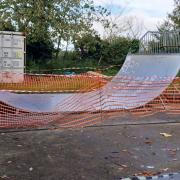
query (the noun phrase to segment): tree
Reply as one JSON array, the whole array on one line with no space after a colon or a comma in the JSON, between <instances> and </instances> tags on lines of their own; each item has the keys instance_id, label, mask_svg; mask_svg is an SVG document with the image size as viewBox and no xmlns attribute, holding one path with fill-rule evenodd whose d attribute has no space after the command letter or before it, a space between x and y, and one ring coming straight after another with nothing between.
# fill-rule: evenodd
<instances>
[{"instance_id":1,"label":"tree","mask_svg":"<svg viewBox=\"0 0 180 180\"><path fill-rule=\"evenodd\" d=\"M15 31L15 26L13 26L13 23L12 25L11 21L8 20L7 22L2 20L0 22L0 31Z\"/></svg>"},{"instance_id":2,"label":"tree","mask_svg":"<svg viewBox=\"0 0 180 180\"><path fill-rule=\"evenodd\" d=\"M175 7L172 13L170 14L168 15L170 16L168 16L171 21L173 25L174 29L180 29L180 0L174 0L175 6Z\"/></svg>"},{"instance_id":3,"label":"tree","mask_svg":"<svg viewBox=\"0 0 180 180\"><path fill-rule=\"evenodd\" d=\"M27 45L31 46L31 42L33 45L38 44L38 42L45 44L52 44L53 41L56 41L58 45L57 50L56 56L58 56L59 48L62 41L71 41L77 38L85 31L91 31L92 26L94 21L101 21L101 16L108 15L107 10L99 5L97 8L91 0L66 0L68 1L60 0L12 0L1 0L0 9L0 20L4 22L9 22L14 25L16 31L22 31L26 33L27 37Z\"/></svg>"},{"instance_id":4,"label":"tree","mask_svg":"<svg viewBox=\"0 0 180 180\"><path fill-rule=\"evenodd\" d=\"M88 58L95 59L99 59L101 55L102 46L102 42L101 38L97 35L95 33L95 35L88 33L89 34L85 34L80 38L74 41L74 46L76 51L79 55L81 59Z\"/></svg>"},{"instance_id":5,"label":"tree","mask_svg":"<svg viewBox=\"0 0 180 180\"><path fill-rule=\"evenodd\" d=\"M168 14L168 18L158 27L159 32L172 31L176 30L180 30L180 0L174 0L174 5L175 5L174 9L172 13Z\"/></svg>"},{"instance_id":6,"label":"tree","mask_svg":"<svg viewBox=\"0 0 180 180\"><path fill-rule=\"evenodd\" d=\"M157 27L159 32L161 32L162 33L167 31L168 32L174 30L174 28L173 23L169 20L171 19L168 19L166 20L161 24Z\"/></svg>"},{"instance_id":7,"label":"tree","mask_svg":"<svg viewBox=\"0 0 180 180\"><path fill-rule=\"evenodd\" d=\"M172 13L168 14L168 17L166 21L158 27L158 30L160 33L158 38L156 34L156 43L154 42L150 43L153 44L150 46L157 49L157 47L162 47L157 50L160 52L168 52L179 53L179 49L180 43L179 44L180 28L180 0L174 0L175 7ZM156 45L156 46L154 45L155 43Z\"/></svg>"},{"instance_id":8,"label":"tree","mask_svg":"<svg viewBox=\"0 0 180 180\"><path fill-rule=\"evenodd\" d=\"M53 53L53 43L50 42L48 43L44 41L35 41L37 42L32 42L28 44L27 49L27 53L28 51L27 55L28 59L30 59L35 63L41 63L39 64L45 63L49 60L52 59Z\"/></svg>"},{"instance_id":9,"label":"tree","mask_svg":"<svg viewBox=\"0 0 180 180\"><path fill-rule=\"evenodd\" d=\"M112 40L112 36L110 39L101 39L98 35L94 34L95 35L90 34L86 34L74 42L75 49L76 51L79 55L82 60L88 59L89 60L93 59L98 65L103 64L122 64L124 61L130 49L132 53L138 52L139 48L139 40L122 37L114 37Z\"/></svg>"},{"instance_id":10,"label":"tree","mask_svg":"<svg viewBox=\"0 0 180 180\"><path fill-rule=\"evenodd\" d=\"M109 63L114 64L122 64L124 61L128 53L129 52L136 53L139 49L139 40L135 39L132 39L124 37L114 37L110 42L107 38L105 41L109 42L109 47L103 50L106 50L104 54L107 54L107 56L104 56L104 60ZM108 52L108 53L106 52L107 50Z\"/></svg>"},{"instance_id":11,"label":"tree","mask_svg":"<svg viewBox=\"0 0 180 180\"><path fill-rule=\"evenodd\" d=\"M106 23L104 25L104 30L103 34L104 38L108 38L110 40L114 38L119 37L125 36L131 38L139 38L142 34L143 26L143 22L136 17L134 16L128 16L124 15L127 10L130 3L130 0L129 1L127 0L124 4L124 6L120 5L118 5L118 3L114 2L117 0L110 0L108 3L107 7L110 12L114 12L112 11L116 12L112 14L111 13L103 18L107 20Z\"/></svg>"},{"instance_id":12,"label":"tree","mask_svg":"<svg viewBox=\"0 0 180 180\"><path fill-rule=\"evenodd\" d=\"M54 37L57 43L57 50L56 57L58 57L58 55L61 43L62 40L67 42L70 41L75 41L80 38L81 38L83 33L89 34L94 33L93 27L93 23L96 22L100 22L103 24L107 23L107 20L104 19L104 16L108 16L109 12L104 8L100 6L95 6L93 1L91 0L70 0L68 1L62 1L60 6L56 6L56 13L54 18L53 19L54 26L52 28Z\"/></svg>"},{"instance_id":13,"label":"tree","mask_svg":"<svg viewBox=\"0 0 180 180\"><path fill-rule=\"evenodd\" d=\"M13 26L12 30L15 31L20 31L25 33L27 38L27 56L29 60L34 60L34 62L38 62L38 58L42 59L41 60L41 61L45 61L46 59L52 55L52 49L51 47L53 44L49 30L49 22L48 24L49 17L48 15L51 8L52 11L52 9L50 1L44 1L40 0L34 1L35 0L30 0L27 2L24 0L3 0L0 5L0 13L1 17L0 20L6 23L4 25L10 27L10 25ZM47 10L47 14L46 13L45 11L46 7L50 7ZM2 28L0 29L5 30L10 30L8 29ZM45 51L43 51L42 46L44 47ZM40 58L42 54L43 54L42 58Z\"/></svg>"}]
</instances>

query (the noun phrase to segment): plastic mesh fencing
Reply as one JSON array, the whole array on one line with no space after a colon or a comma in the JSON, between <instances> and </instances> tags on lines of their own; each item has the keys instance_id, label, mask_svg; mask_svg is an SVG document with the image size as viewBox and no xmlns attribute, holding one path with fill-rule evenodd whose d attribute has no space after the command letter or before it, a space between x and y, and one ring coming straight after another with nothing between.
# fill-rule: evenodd
<instances>
[{"instance_id":1,"label":"plastic mesh fencing","mask_svg":"<svg viewBox=\"0 0 180 180\"><path fill-rule=\"evenodd\" d=\"M21 93L51 93L72 92L76 92L84 90L82 89L88 90L92 90L90 89L96 87L99 82L100 78L103 86L107 81L106 80L98 76L96 76L90 75L86 73L79 75L63 75L43 74L36 74L6 73L0 73L0 77L2 77L0 80L0 89L1 91L5 91Z\"/></svg>"},{"instance_id":2,"label":"plastic mesh fencing","mask_svg":"<svg viewBox=\"0 0 180 180\"><path fill-rule=\"evenodd\" d=\"M47 126L55 126L63 128L76 128L94 125L109 119L120 117L127 113L137 117L142 117L151 115L158 112L165 112L169 114L180 114L180 78L177 78L168 86L170 79L166 78L159 78L153 81L149 78L140 79L131 77L121 77L119 76L112 80L108 80L103 77L97 76L90 76L86 74L69 76L53 75L38 75L26 74L21 82L1 82L0 85L1 92L0 93L0 128L27 128ZM36 101L33 101L35 108L40 102L46 109L41 108L33 111L28 105L31 101L31 97L35 97ZM51 102L47 100L47 96L44 96L44 93L51 93L48 97L54 96L54 99L51 98ZM157 88L167 87L161 94L157 93ZM46 105L54 103L49 110ZM39 93L37 100L33 93ZM21 105L21 97L23 97L23 103ZM63 100L57 99L62 96Z\"/></svg>"}]
</instances>

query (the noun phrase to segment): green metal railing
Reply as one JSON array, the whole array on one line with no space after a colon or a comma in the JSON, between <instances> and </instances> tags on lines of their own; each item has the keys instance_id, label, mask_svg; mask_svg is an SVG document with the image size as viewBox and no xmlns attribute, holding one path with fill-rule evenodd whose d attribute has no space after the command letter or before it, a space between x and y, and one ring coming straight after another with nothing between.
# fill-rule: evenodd
<instances>
[{"instance_id":1,"label":"green metal railing","mask_svg":"<svg viewBox=\"0 0 180 180\"><path fill-rule=\"evenodd\" d=\"M165 54L176 53L180 53L180 31L166 32L157 32L149 31L140 39L140 43L139 50L138 54Z\"/></svg>"}]
</instances>

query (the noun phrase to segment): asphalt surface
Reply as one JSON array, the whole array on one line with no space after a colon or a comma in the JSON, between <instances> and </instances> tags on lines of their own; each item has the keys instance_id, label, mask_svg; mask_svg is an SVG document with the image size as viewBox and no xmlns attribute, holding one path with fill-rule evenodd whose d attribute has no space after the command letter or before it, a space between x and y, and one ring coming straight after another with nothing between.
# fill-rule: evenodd
<instances>
[{"instance_id":1,"label":"asphalt surface","mask_svg":"<svg viewBox=\"0 0 180 180\"><path fill-rule=\"evenodd\" d=\"M70 130L61 130L63 129L53 130L35 131L7 133L1 130L0 139L0 179L17 180L102 180L106 180L119 179L123 177L142 176L149 176L172 173L180 171L180 131L179 116L173 116L171 117L165 114L160 114L155 116L146 118L139 120L128 119L127 117L123 119L119 118L110 121L96 127L90 127L82 129ZM148 124L155 121L156 122L171 122L175 121L178 123L158 124ZM166 133L173 136L169 137L165 137L159 133ZM174 179L180 179L178 175ZM133 122L136 125L129 125ZM126 125L125 126L125 122L130 124Z\"/></svg>"}]
</instances>

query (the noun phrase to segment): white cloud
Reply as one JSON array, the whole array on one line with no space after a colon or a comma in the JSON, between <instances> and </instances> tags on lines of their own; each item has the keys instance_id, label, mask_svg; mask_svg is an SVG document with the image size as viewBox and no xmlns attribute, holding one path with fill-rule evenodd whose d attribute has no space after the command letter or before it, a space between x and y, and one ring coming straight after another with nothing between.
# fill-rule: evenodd
<instances>
[{"instance_id":1,"label":"white cloud","mask_svg":"<svg viewBox=\"0 0 180 180\"><path fill-rule=\"evenodd\" d=\"M121 12L123 7L126 7L126 11L124 11L123 16L129 16L138 18L139 22L143 22L144 26L143 32L150 30L157 30L157 25L163 22L166 18L168 13L172 12L174 6L174 0L94 0L95 4L104 6L112 11L112 15L115 16L119 13ZM103 30L102 27L99 26L98 28L98 25L96 29L101 33L99 34L103 34ZM117 12L118 10L119 7L119 12Z\"/></svg>"},{"instance_id":2,"label":"white cloud","mask_svg":"<svg viewBox=\"0 0 180 180\"><path fill-rule=\"evenodd\" d=\"M164 15L168 12L171 11L174 3L173 0L132 0L130 4L130 5L132 8L144 11L153 11L158 13L162 15Z\"/></svg>"},{"instance_id":3,"label":"white cloud","mask_svg":"<svg viewBox=\"0 0 180 180\"><path fill-rule=\"evenodd\" d=\"M112 4L116 6L121 6L123 7L128 5L130 7L128 8L136 9L144 11L152 11L150 10L156 11L162 14L166 14L168 12L172 10L174 3L174 1L172 0L94 0L95 4L102 5L107 5Z\"/></svg>"}]
</instances>

